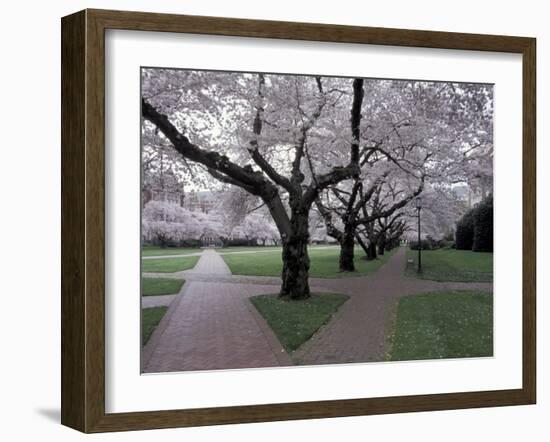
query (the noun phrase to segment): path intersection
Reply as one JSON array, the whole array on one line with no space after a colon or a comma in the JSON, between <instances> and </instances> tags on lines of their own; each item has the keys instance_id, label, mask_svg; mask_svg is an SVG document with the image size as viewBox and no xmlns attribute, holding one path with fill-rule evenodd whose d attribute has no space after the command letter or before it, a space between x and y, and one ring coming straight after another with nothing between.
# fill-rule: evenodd
<instances>
[{"instance_id":1,"label":"path intersection","mask_svg":"<svg viewBox=\"0 0 550 442\"><path fill-rule=\"evenodd\" d=\"M402 247L373 275L333 279L325 278L309 278L312 292L329 292L346 294L350 296L328 323L320 328L310 339L291 355L286 352L266 322L248 300L255 295L277 293L281 282L281 278L233 275L220 254L212 248L199 253L201 257L193 269L171 274L161 273L144 273L144 277L166 277L183 278L187 281L177 295L154 296L142 297L142 308L159 305L170 307L142 351L142 372L147 373L199 370L205 370L327 364L378 361L383 360L387 347L385 332L389 313L400 297L428 292L466 289L473 290L492 291L493 283L438 282L405 277L406 249ZM176 256L148 257L149 260ZM241 251L228 253L266 253Z\"/></svg>"}]
</instances>

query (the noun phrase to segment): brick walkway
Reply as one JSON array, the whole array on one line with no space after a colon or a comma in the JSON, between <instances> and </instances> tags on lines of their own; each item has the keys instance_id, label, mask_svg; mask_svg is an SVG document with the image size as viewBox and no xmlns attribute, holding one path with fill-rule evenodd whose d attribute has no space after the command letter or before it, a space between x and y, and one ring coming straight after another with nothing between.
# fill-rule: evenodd
<instances>
[{"instance_id":1,"label":"brick walkway","mask_svg":"<svg viewBox=\"0 0 550 442\"><path fill-rule=\"evenodd\" d=\"M335 291L351 295L350 299L342 306L332 320L318 331L315 335L294 353L293 358L297 364L304 365L377 361L383 360L386 350L386 329L390 310L401 296L444 290L463 289L492 291L492 283L437 282L406 277L404 273L406 262L406 250L402 246L373 276L364 278L350 278L343 280L327 280L327 285Z\"/></svg>"},{"instance_id":2,"label":"brick walkway","mask_svg":"<svg viewBox=\"0 0 550 442\"><path fill-rule=\"evenodd\" d=\"M231 271L223 259L215 250L211 249L205 249L202 254L199 260L193 269L189 270L187 273L207 275L212 278L219 276L227 275L231 275Z\"/></svg>"},{"instance_id":3,"label":"brick walkway","mask_svg":"<svg viewBox=\"0 0 550 442\"><path fill-rule=\"evenodd\" d=\"M168 311L166 325L161 323L144 349L142 362L143 372L159 372L266 367L292 365L291 360L281 347L273 333L254 310L248 299L251 295L272 293L276 292L275 287L271 286L230 284L213 282L193 282L188 283Z\"/></svg>"},{"instance_id":4,"label":"brick walkway","mask_svg":"<svg viewBox=\"0 0 550 442\"><path fill-rule=\"evenodd\" d=\"M349 294L350 298L326 326L322 327L310 340L290 356L286 353L269 327L248 300L249 296L278 292L281 278L231 275L230 271L220 255L214 250L205 250L194 269L170 275L185 278L187 282L171 304L169 309L142 352L142 372L158 372L284 366L296 364L303 365L377 361L382 359L386 350L386 324L390 311L400 296L440 290L467 289L492 290L492 283L460 283L428 281L405 277L406 251L402 247L372 276L335 279L310 278L311 291L329 291ZM169 276L170 274L147 274L147 276Z\"/></svg>"},{"instance_id":5,"label":"brick walkway","mask_svg":"<svg viewBox=\"0 0 550 442\"><path fill-rule=\"evenodd\" d=\"M277 293L277 288L273 285L243 284L232 282L230 271L222 257L214 250L206 249L193 269L177 273L184 275L187 281L142 352L142 372L159 372L267 367L292 365L292 362L269 327L247 299L251 296L259 294Z\"/></svg>"},{"instance_id":6,"label":"brick walkway","mask_svg":"<svg viewBox=\"0 0 550 442\"><path fill-rule=\"evenodd\" d=\"M210 281L214 278L218 278L232 275L224 260L214 251L210 249L206 249L199 253L195 253L183 255L169 255L148 257L144 259L175 258L185 256L201 256L194 268L189 270L167 274L159 273L144 273L143 276L169 278L179 278L184 277L188 279L193 279L193 277ZM171 295L143 296L141 307L145 308L161 306L169 306L177 295Z\"/></svg>"}]
</instances>

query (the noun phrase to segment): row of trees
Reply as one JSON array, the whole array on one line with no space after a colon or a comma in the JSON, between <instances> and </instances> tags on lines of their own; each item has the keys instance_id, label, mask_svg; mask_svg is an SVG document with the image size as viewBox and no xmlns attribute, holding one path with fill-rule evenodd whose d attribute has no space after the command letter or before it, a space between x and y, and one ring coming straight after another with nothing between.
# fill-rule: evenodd
<instances>
[{"instance_id":1,"label":"row of trees","mask_svg":"<svg viewBox=\"0 0 550 442\"><path fill-rule=\"evenodd\" d=\"M178 204L166 201L153 200L146 203L142 213L142 232L145 239L162 247L182 245L198 245L202 242L207 242L204 238L219 240L225 247L238 239L252 245L264 244L268 243L277 244L280 240L278 232L273 223L260 213L252 213L247 215L236 224L231 223L225 212L218 209L207 213L200 211L192 211Z\"/></svg>"},{"instance_id":2,"label":"row of trees","mask_svg":"<svg viewBox=\"0 0 550 442\"><path fill-rule=\"evenodd\" d=\"M142 69L142 126L145 151L168 144L191 176L238 188L258 202L277 228L282 245L283 270L280 296L295 299L307 298L310 294L308 279L309 266L308 247L313 217L322 219L327 231L341 246L340 267L341 271L354 271L354 244L358 241L371 259L410 229L411 201L422 192L433 204L424 211L441 227L451 215L441 207L453 207L452 184L459 182L482 182L485 187L492 177L492 88L486 85L279 75L172 70L168 69Z\"/></svg>"}]
</instances>

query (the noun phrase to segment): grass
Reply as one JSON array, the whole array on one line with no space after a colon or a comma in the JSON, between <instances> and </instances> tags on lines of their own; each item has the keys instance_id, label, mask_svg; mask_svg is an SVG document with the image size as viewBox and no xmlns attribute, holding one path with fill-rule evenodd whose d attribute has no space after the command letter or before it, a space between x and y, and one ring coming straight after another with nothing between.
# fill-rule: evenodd
<instances>
[{"instance_id":1,"label":"grass","mask_svg":"<svg viewBox=\"0 0 550 442\"><path fill-rule=\"evenodd\" d=\"M313 335L323 324L327 323L340 306L349 298L347 295L327 293L318 293L305 300L296 301L279 299L276 295L258 295L249 299L269 325L287 352L291 352L297 349Z\"/></svg>"},{"instance_id":2,"label":"grass","mask_svg":"<svg viewBox=\"0 0 550 442\"><path fill-rule=\"evenodd\" d=\"M363 251L357 248L355 262L356 272L350 273L343 273L339 271L338 262L340 249L336 246L327 248L309 248L310 264L310 276L322 278L334 278L356 276L363 276L374 272L380 268L390 257L397 249L386 253L375 260L369 261L362 259L364 255ZM262 276L280 276L282 269L282 260L281 253L252 253L246 254L223 255L223 258L233 274L241 275Z\"/></svg>"},{"instance_id":3,"label":"grass","mask_svg":"<svg viewBox=\"0 0 550 442\"><path fill-rule=\"evenodd\" d=\"M150 259L142 260L142 272L149 273L172 273L193 268L200 257L198 256L191 256L187 257L168 258Z\"/></svg>"},{"instance_id":4,"label":"grass","mask_svg":"<svg viewBox=\"0 0 550 442\"><path fill-rule=\"evenodd\" d=\"M449 249L440 249L438 250L426 250L422 251L422 274L417 274L417 261L418 251L407 250L407 257L414 260L414 264L407 264L406 275L428 280L443 281L468 282L493 282L493 253L473 252L472 251Z\"/></svg>"},{"instance_id":5,"label":"grass","mask_svg":"<svg viewBox=\"0 0 550 442\"><path fill-rule=\"evenodd\" d=\"M169 307L162 306L160 307L154 307L142 309L142 319L141 323L142 333L142 347L146 344L151 336L154 330L158 325L168 308Z\"/></svg>"},{"instance_id":6,"label":"grass","mask_svg":"<svg viewBox=\"0 0 550 442\"><path fill-rule=\"evenodd\" d=\"M254 251L280 251L283 249L279 246L236 246L232 247L225 247L217 249L216 250L221 253L228 252Z\"/></svg>"},{"instance_id":7,"label":"grass","mask_svg":"<svg viewBox=\"0 0 550 442\"><path fill-rule=\"evenodd\" d=\"M266 251L282 252L282 246L276 246L272 245L264 246L259 245L257 246L233 246L216 249L219 253L233 252L250 251ZM328 247L334 247L334 245L320 244L313 244L308 246L309 249Z\"/></svg>"},{"instance_id":8,"label":"grass","mask_svg":"<svg viewBox=\"0 0 550 442\"><path fill-rule=\"evenodd\" d=\"M169 278L142 278L142 296L149 296L162 295L175 294L179 292L185 280L181 279Z\"/></svg>"},{"instance_id":9,"label":"grass","mask_svg":"<svg viewBox=\"0 0 550 442\"><path fill-rule=\"evenodd\" d=\"M176 255L181 255L193 253L199 253L203 250L199 248L172 247L163 248L156 246L142 246L142 256L153 256Z\"/></svg>"},{"instance_id":10,"label":"grass","mask_svg":"<svg viewBox=\"0 0 550 442\"><path fill-rule=\"evenodd\" d=\"M411 360L493 356L493 298L491 293L475 291L448 291L430 293L422 295L412 295L401 298L398 304L393 335L391 339L390 350L387 356L387 360Z\"/></svg>"}]
</instances>

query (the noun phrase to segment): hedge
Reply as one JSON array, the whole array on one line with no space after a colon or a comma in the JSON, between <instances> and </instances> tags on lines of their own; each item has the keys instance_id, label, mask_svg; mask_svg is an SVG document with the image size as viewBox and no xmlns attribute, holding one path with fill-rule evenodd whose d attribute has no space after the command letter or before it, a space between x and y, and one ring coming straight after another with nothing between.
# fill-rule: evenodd
<instances>
[{"instance_id":1,"label":"hedge","mask_svg":"<svg viewBox=\"0 0 550 442\"><path fill-rule=\"evenodd\" d=\"M477 252L493 252L493 198L491 194L489 196L476 205L473 209L469 210L457 223L456 234L456 249L463 250L471 250Z\"/></svg>"},{"instance_id":2,"label":"hedge","mask_svg":"<svg viewBox=\"0 0 550 442\"><path fill-rule=\"evenodd\" d=\"M472 250L476 252L493 252L493 199L491 195L477 205L473 211L474 226L474 230Z\"/></svg>"},{"instance_id":3,"label":"hedge","mask_svg":"<svg viewBox=\"0 0 550 442\"><path fill-rule=\"evenodd\" d=\"M455 241L456 245L456 249L461 250L472 250L473 243L474 239L474 217L473 210L471 210L466 213L463 216L457 223L456 232L456 237Z\"/></svg>"}]
</instances>

